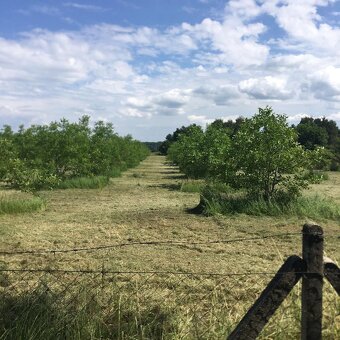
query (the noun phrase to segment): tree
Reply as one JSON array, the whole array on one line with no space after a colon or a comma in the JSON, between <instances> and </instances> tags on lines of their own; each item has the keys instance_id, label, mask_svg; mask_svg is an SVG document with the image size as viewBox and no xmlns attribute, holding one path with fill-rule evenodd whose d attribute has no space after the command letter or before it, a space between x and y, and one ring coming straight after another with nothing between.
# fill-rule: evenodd
<instances>
[{"instance_id":1,"label":"tree","mask_svg":"<svg viewBox=\"0 0 340 340\"><path fill-rule=\"evenodd\" d=\"M249 194L262 198L268 201L274 198L282 197L283 193L288 197L295 197L307 183L301 176L303 170L312 164L311 155L312 151L306 151L297 141L297 135L296 130L288 126L287 117L283 115L278 115L273 112L272 108L267 106L265 109L259 109L259 113L255 115L250 119L246 119L237 133L233 141L229 170L227 174L228 180L232 186L245 189Z\"/></svg>"},{"instance_id":2,"label":"tree","mask_svg":"<svg viewBox=\"0 0 340 340\"><path fill-rule=\"evenodd\" d=\"M201 127L196 125L197 124L192 124L185 129L185 133L183 133L179 136L177 141L171 144L168 151L168 157L173 163L178 165L180 170L184 173L189 177L194 178L205 178L207 169L204 163L204 154L203 150L204 142L204 133Z\"/></svg>"},{"instance_id":3,"label":"tree","mask_svg":"<svg viewBox=\"0 0 340 340\"><path fill-rule=\"evenodd\" d=\"M323 147L327 146L328 142L328 134L326 129L317 125L312 118L309 120L305 120L299 123L296 128L298 133L298 142L302 145L307 149L312 150L319 146L323 146Z\"/></svg>"},{"instance_id":4,"label":"tree","mask_svg":"<svg viewBox=\"0 0 340 340\"><path fill-rule=\"evenodd\" d=\"M231 131L224 125L222 120L216 120L216 121L207 126L204 137L204 141L202 147L204 155L204 162L203 167L206 167L206 177L214 181L224 181L226 173L226 166L228 162L231 141L229 136Z\"/></svg>"},{"instance_id":5,"label":"tree","mask_svg":"<svg viewBox=\"0 0 340 340\"><path fill-rule=\"evenodd\" d=\"M168 152L168 150L172 144L176 142L180 137L188 133L190 133L190 129L193 127L197 127L200 128L199 126L195 124L192 124L188 126L182 126L181 128L177 128L172 134L168 134L166 137L166 140L160 145L159 150L161 154L166 155Z\"/></svg>"},{"instance_id":6,"label":"tree","mask_svg":"<svg viewBox=\"0 0 340 340\"><path fill-rule=\"evenodd\" d=\"M296 129L298 133L298 141L307 149L313 150L319 146L325 146L328 150L328 157L330 160L330 170L338 170L340 166L340 130L337 126L335 121L326 119L325 117L315 119L311 117L306 117L301 119L300 123L297 125Z\"/></svg>"}]
</instances>

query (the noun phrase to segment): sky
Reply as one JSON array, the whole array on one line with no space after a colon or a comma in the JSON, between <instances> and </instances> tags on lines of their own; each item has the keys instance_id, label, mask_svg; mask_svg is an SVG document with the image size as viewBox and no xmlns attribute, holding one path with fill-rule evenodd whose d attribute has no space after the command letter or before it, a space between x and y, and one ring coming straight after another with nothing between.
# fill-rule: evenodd
<instances>
[{"instance_id":1,"label":"sky","mask_svg":"<svg viewBox=\"0 0 340 340\"><path fill-rule=\"evenodd\" d=\"M92 122L100 120L113 123L116 132L122 135L131 134L134 138L144 141L159 141L178 127L195 123L204 126L216 119L234 119L240 116L249 117L256 113L259 107L271 106L276 113L286 114L291 124L297 124L303 116L322 117L335 120L340 127L340 0L95 0L58 1L0 0L0 125L9 124L15 128L20 125L44 124L65 118L75 122L84 114L90 115Z\"/></svg>"}]
</instances>

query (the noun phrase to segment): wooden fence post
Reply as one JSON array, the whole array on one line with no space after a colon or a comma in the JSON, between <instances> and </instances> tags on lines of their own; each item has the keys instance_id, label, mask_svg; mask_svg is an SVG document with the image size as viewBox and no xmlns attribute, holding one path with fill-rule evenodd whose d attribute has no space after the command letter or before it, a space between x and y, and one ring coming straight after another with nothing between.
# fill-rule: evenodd
<instances>
[{"instance_id":1,"label":"wooden fence post","mask_svg":"<svg viewBox=\"0 0 340 340\"><path fill-rule=\"evenodd\" d=\"M337 266L335 262L330 259L326 257L324 257L324 275L333 287L337 293L339 296L340 294L340 268Z\"/></svg>"},{"instance_id":2,"label":"wooden fence post","mask_svg":"<svg viewBox=\"0 0 340 340\"><path fill-rule=\"evenodd\" d=\"M323 231L321 227L313 223L308 223L303 226L303 243L302 248L303 257L306 267L306 271L302 278L302 305L301 328L301 340L321 340L322 336L322 298L323 276Z\"/></svg>"},{"instance_id":3,"label":"wooden fence post","mask_svg":"<svg viewBox=\"0 0 340 340\"><path fill-rule=\"evenodd\" d=\"M298 256L293 255L288 258L268 285L254 304L239 323L232 333L228 336L227 340L245 340L256 339L270 318L288 295L298 281L301 277L304 270L304 261Z\"/></svg>"}]
</instances>

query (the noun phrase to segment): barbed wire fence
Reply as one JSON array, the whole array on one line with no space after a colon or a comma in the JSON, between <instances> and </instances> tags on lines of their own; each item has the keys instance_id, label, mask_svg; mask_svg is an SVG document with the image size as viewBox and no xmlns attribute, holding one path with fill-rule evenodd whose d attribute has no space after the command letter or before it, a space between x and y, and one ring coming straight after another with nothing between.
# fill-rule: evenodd
<instances>
[{"instance_id":1,"label":"barbed wire fence","mask_svg":"<svg viewBox=\"0 0 340 340\"><path fill-rule=\"evenodd\" d=\"M229 334L276 273L277 267L270 271L222 272L224 273L138 270L132 271L108 270L104 267L96 269L9 268L5 264L0 270L0 339L30 338L38 339L224 339ZM171 246L192 246L208 244L245 242L270 238L283 238L287 236L301 237L301 232L275 234L199 242L177 241L145 241L125 242L86 248L54 249L5 250L0 252L4 259L3 264L13 256L50 254L88 252L97 252L108 249L123 247L166 245ZM297 298L300 289L298 285L280 308L261 334L262 338L295 338L299 336L300 306ZM340 336L340 299L330 286L326 283L324 298L324 328L323 335L325 339L334 339ZM340 235L326 235L336 241Z\"/></svg>"}]
</instances>

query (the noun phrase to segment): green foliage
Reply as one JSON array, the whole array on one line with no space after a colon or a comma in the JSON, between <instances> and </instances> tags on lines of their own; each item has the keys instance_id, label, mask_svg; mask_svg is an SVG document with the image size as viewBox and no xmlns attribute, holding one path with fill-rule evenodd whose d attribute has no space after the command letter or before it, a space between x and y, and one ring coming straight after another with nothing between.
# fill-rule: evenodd
<instances>
[{"instance_id":1,"label":"green foliage","mask_svg":"<svg viewBox=\"0 0 340 340\"><path fill-rule=\"evenodd\" d=\"M304 179L308 180L309 183L316 184L321 183L321 182L329 179L329 175L326 173L322 171L316 170L309 170L303 175Z\"/></svg>"},{"instance_id":2,"label":"green foliage","mask_svg":"<svg viewBox=\"0 0 340 340\"><path fill-rule=\"evenodd\" d=\"M307 149L313 150L320 146L325 147L328 151L328 157L330 161L327 165L327 168L334 171L339 170L340 166L340 130L337 126L335 121L326 119L325 117L315 119L311 117L306 117L301 119L300 123L297 125L296 129L298 133L298 141Z\"/></svg>"},{"instance_id":3,"label":"green foliage","mask_svg":"<svg viewBox=\"0 0 340 340\"><path fill-rule=\"evenodd\" d=\"M185 173L188 177L195 178L200 178L205 177L206 171L204 164L204 154L202 150L204 143L204 135L203 130L198 125L192 125L187 129L186 133L181 135L176 143L173 143L170 147L168 151L168 158L173 162L178 165L180 170Z\"/></svg>"},{"instance_id":4,"label":"green foliage","mask_svg":"<svg viewBox=\"0 0 340 340\"><path fill-rule=\"evenodd\" d=\"M0 201L0 214L14 214L32 212L44 209L45 207L45 202L42 198L35 196L34 197L25 199L9 198L1 198Z\"/></svg>"},{"instance_id":5,"label":"green foliage","mask_svg":"<svg viewBox=\"0 0 340 340\"><path fill-rule=\"evenodd\" d=\"M12 187L20 190L24 192L36 192L42 189L51 189L55 187L59 184L60 180L55 174L49 173L47 169L41 168L32 168L27 166L26 162L22 161L19 159L14 159L9 163L8 170L4 179Z\"/></svg>"},{"instance_id":6,"label":"green foliage","mask_svg":"<svg viewBox=\"0 0 340 340\"><path fill-rule=\"evenodd\" d=\"M119 137L114 131L112 123L96 122L92 130L89 126L89 116L84 116L76 123L71 123L65 119L42 126L34 125L26 129L22 125L15 134L10 127L5 126L0 133L0 180L5 181L10 185L23 191L35 192L42 189L51 189L58 186L60 182L79 177L106 176L118 177L122 171L135 166L149 154L148 148L140 142L133 140L131 136Z\"/></svg>"},{"instance_id":7,"label":"green foliage","mask_svg":"<svg viewBox=\"0 0 340 340\"><path fill-rule=\"evenodd\" d=\"M225 178L225 170L228 157L228 153L230 145L230 138L228 132L229 130L220 124L214 123L207 127L205 132L199 127L195 125L189 126L185 134L181 134L176 142L171 145L168 151L168 159L179 166L180 170L189 177L194 178L212 178L215 180L219 179L220 180Z\"/></svg>"},{"instance_id":8,"label":"green foliage","mask_svg":"<svg viewBox=\"0 0 340 340\"><path fill-rule=\"evenodd\" d=\"M180 137L189 133L190 133L190 130L197 128L201 128L195 124L192 124L186 127L184 126L180 127L182 128L177 128L174 132L173 134L169 134L166 136L166 140L160 145L159 149L160 153L164 155L168 154L168 150L172 144L176 142Z\"/></svg>"},{"instance_id":9,"label":"green foliage","mask_svg":"<svg viewBox=\"0 0 340 340\"><path fill-rule=\"evenodd\" d=\"M14 145L13 144L10 140L5 137L4 137L0 139L0 179L2 179L7 176L9 164L13 162L13 161L17 156Z\"/></svg>"},{"instance_id":10,"label":"green foliage","mask_svg":"<svg viewBox=\"0 0 340 340\"><path fill-rule=\"evenodd\" d=\"M248 119L243 124L233 140L227 172L227 182L235 188L242 188L246 190L249 195L268 201L276 197L277 198L283 195L293 198L299 195L302 189L307 187L308 183L302 176L304 169L310 168L317 163L322 162L324 155L321 148L314 151L306 151L302 146L298 144L296 131L288 126L286 116L275 114L269 106L264 109L259 108L259 113Z\"/></svg>"}]
</instances>

